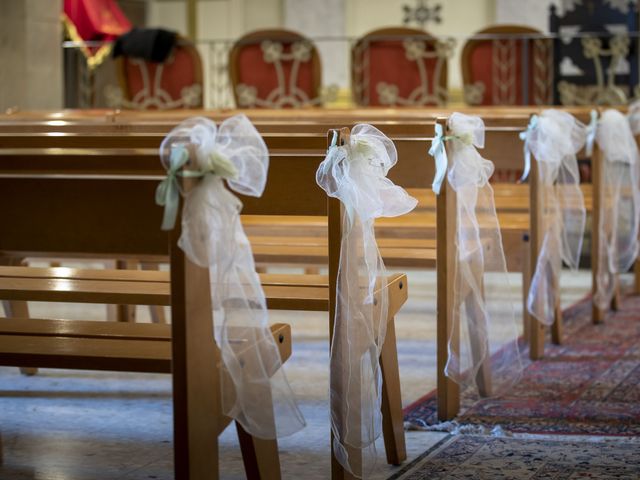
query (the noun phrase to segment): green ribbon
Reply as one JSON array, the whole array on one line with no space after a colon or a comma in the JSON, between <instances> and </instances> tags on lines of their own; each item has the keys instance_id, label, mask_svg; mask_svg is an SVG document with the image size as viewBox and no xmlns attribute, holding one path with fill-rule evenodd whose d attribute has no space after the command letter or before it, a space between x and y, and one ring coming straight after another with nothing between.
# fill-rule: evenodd
<instances>
[{"instance_id":1,"label":"green ribbon","mask_svg":"<svg viewBox=\"0 0 640 480\"><path fill-rule=\"evenodd\" d=\"M156 204L160 206L164 206L163 220L161 229L165 231L172 230L175 224L179 203L179 192L178 176L183 176L181 169L188 161L189 157L187 149L183 147L173 147L169 159L169 167L166 178L159 184L156 190L155 199Z\"/></svg>"},{"instance_id":2,"label":"green ribbon","mask_svg":"<svg viewBox=\"0 0 640 480\"><path fill-rule=\"evenodd\" d=\"M448 160L445 146L445 142L452 140L458 140L465 145L469 146L473 145L473 138L471 133L465 133L461 135L444 135L444 131L441 124L435 123L435 134L431 142L431 146L428 152L435 159L436 169L434 180L432 185L432 189L437 196L440 192L442 182L443 183L448 167Z\"/></svg>"},{"instance_id":3,"label":"green ribbon","mask_svg":"<svg viewBox=\"0 0 640 480\"><path fill-rule=\"evenodd\" d=\"M531 166L531 159L530 138L533 131L538 127L539 119L538 115L533 115L531 118L526 130L519 133L519 137L524 143L523 147L524 155L524 164L523 173L518 183L524 183L528 176L530 172Z\"/></svg>"},{"instance_id":4,"label":"green ribbon","mask_svg":"<svg viewBox=\"0 0 640 480\"><path fill-rule=\"evenodd\" d=\"M591 157L593 154L593 150L596 137L598 121L598 113L594 108L590 113L590 122L587 127L587 134L585 146L585 152L588 157Z\"/></svg>"}]
</instances>

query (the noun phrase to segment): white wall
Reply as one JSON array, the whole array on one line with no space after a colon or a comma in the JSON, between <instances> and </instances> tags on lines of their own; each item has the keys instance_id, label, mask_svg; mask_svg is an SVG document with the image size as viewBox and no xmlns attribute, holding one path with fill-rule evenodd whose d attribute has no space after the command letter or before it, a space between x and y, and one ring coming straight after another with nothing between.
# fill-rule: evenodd
<instances>
[{"instance_id":1,"label":"white wall","mask_svg":"<svg viewBox=\"0 0 640 480\"><path fill-rule=\"evenodd\" d=\"M504 23L524 25L530 26L544 32L549 32L548 18L549 14L549 8L552 3L559 6L562 0L496 0L496 23Z\"/></svg>"},{"instance_id":2,"label":"white wall","mask_svg":"<svg viewBox=\"0 0 640 480\"><path fill-rule=\"evenodd\" d=\"M197 35L199 40L228 39L234 39L249 31L266 28L283 26L282 0L200 0L198 4ZM149 0L149 6L148 27L161 27L177 31L184 35L187 35L186 4L184 0Z\"/></svg>"}]
</instances>

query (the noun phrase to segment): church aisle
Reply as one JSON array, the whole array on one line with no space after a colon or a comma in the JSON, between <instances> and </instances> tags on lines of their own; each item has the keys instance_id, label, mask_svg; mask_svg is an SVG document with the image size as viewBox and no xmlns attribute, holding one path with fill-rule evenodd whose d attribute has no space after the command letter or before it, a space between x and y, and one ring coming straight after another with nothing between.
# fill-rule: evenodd
<instances>
[{"instance_id":1,"label":"church aisle","mask_svg":"<svg viewBox=\"0 0 640 480\"><path fill-rule=\"evenodd\" d=\"M139 480L172 478L172 434L170 377L165 375L57 370L42 370L34 377L23 376L14 368L0 368L0 435L1 453L0 478L10 480L108 480L116 479ZM329 467L328 422L328 336L326 314L273 311L271 315L272 321L283 321L292 324L294 352L286 367L293 389L299 397L309 427L279 442L284 479L305 478L311 480L328 478ZM398 347L404 406L408 405L435 387L435 276L433 272L409 272L410 299L397 318ZM375 479L385 479L394 475L439 442L448 437L447 433L408 431L406 435L409 458L403 467L389 467L381 457ZM245 479L234 427L230 427L220 437L221 479ZM97 320L104 318L104 306L35 304L31 305L32 315L50 315L88 316ZM563 276L563 301L569 305L582 297L588 289L590 279L588 271ZM512 275L507 297L517 299L520 291L519 275ZM138 311L141 321L148 321L148 309L140 307ZM383 444L379 440L379 453L383 455Z\"/></svg>"}]
</instances>

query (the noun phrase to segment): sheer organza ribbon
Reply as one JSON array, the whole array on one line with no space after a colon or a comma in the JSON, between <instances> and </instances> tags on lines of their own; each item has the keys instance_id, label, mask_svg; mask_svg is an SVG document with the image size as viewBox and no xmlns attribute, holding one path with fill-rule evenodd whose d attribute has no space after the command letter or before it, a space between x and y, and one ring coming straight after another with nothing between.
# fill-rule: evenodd
<instances>
[{"instance_id":1,"label":"sheer organza ribbon","mask_svg":"<svg viewBox=\"0 0 640 480\"><path fill-rule=\"evenodd\" d=\"M603 112L596 132L596 141L602 153L601 181L600 221L597 227L599 240L598 259L598 270L594 300L595 305L602 310L608 309L616 289L616 275L627 271L632 265L638 255L638 239L640 215L640 162L637 145L628 119L617 110L610 109Z\"/></svg>"},{"instance_id":2,"label":"sheer organza ribbon","mask_svg":"<svg viewBox=\"0 0 640 480\"><path fill-rule=\"evenodd\" d=\"M446 174L448 162L445 145L445 141L449 139L444 134L442 124L435 123L435 134L428 152L435 160L436 169L432 189L436 195L440 193L441 186Z\"/></svg>"},{"instance_id":3,"label":"sheer organza ribbon","mask_svg":"<svg viewBox=\"0 0 640 480\"><path fill-rule=\"evenodd\" d=\"M594 108L590 113L590 122L586 128L586 133L585 152L588 157L592 156L594 147L597 130L598 120L598 113Z\"/></svg>"},{"instance_id":4,"label":"sheer organza ribbon","mask_svg":"<svg viewBox=\"0 0 640 480\"><path fill-rule=\"evenodd\" d=\"M239 214L242 208L240 200L225 187L223 178L232 190L242 194L260 197L266 184L269 155L264 141L246 116L237 115L224 121L218 130L211 120L200 117L187 119L171 131L163 141L160 148L162 162L168 173L167 178L159 185L156 197L160 204L165 206L164 228L172 228L179 198L179 176L201 177L191 190L183 193L185 198L182 214L182 233L178 243L192 263L209 268L216 341L220 349L225 372L221 377L223 412L240 423L247 432L256 437L270 439L291 434L301 429L305 424L283 370L278 348L269 328L265 297L254 263L251 247L241 225ZM179 170L189 161L191 170Z\"/></svg>"},{"instance_id":5,"label":"sheer organza ribbon","mask_svg":"<svg viewBox=\"0 0 640 480\"><path fill-rule=\"evenodd\" d=\"M532 131L537 127L538 121L538 115L532 115L526 130L522 132L520 132L519 137L524 142L523 146L524 152L524 164L523 173L520 180L520 183L524 182L527 179L530 172L531 164L531 151L529 143L529 139Z\"/></svg>"},{"instance_id":6,"label":"sheer organza ribbon","mask_svg":"<svg viewBox=\"0 0 640 480\"><path fill-rule=\"evenodd\" d=\"M381 390L382 382L379 359L386 332L389 302L385 286L387 273L378 249L374 233L374 220L379 217L395 217L411 211L418 202L385 176L397 161L397 152L392 141L371 125L359 124L352 129L349 142L343 146L331 145L316 174L317 183L328 195L339 199L343 206L341 251L337 287L337 301L330 359L331 414L334 454L346 470L359 477L369 473L374 467L376 454L374 443L381 433Z\"/></svg>"},{"instance_id":7,"label":"sheer organza ribbon","mask_svg":"<svg viewBox=\"0 0 640 480\"><path fill-rule=\"evenodd\" d=\"M632 103L629 106L628 114L628 118L631 129L634 136L640 134L640 100L637 100Z\"/></svg>"},{"instance_id":8,"label":"sheer organza ribbon","mask_svg":"<svg viewBox=\"0 0 640 480\"><path fill-rule=\"evenodd\" d=\"M569 113L556 110L544 110L538 117L535 127L527 130L525 144L525 148L535 156L538 168L538 187L540 191L540 227L543 238L527 300L527 308L536 319L546 325L552 324L554 320L560 274L563 260L572 270L578 267L582 246L586 215L583 196L579 183L579 173L576 155L584 146L587 136L587 128Z\"/></svg>"},{"instance_id":9,"label":"sheer organza ribbon","mask_svg":"<svg viewBox=\"0 0 640 480\"><path fill-rule=\"evenodd\" d=\"M493 163L483 158L475 148L484 148L484 122L478 117L455 113L448 119L450 153L451 159L447 178L456 195L456 251L454 281L454 318L459 319L454 324L449 343L449 354L445 371L448 376L461 385L475 387L482 395L503 393L521 377L522 365L518 343L519 329L515 317L513 304L504 300L504 290L509 284L500 228L495 208L493 190L488 181L495 169Z\"/></svg>"}]
</instances>

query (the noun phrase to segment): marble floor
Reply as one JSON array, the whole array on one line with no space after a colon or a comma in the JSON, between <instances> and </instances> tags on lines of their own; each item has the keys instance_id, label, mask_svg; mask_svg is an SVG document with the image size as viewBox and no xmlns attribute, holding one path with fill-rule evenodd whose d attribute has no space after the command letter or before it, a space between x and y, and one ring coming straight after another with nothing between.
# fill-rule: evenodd
<instances>
[{"instance_id":1,"label":"marble floor","mask_svg":"<svg viewBox=\"0 0 640 480\"><path fill-rule=\"evenodd\" d=\"M170 377L164 375L56 370L42 370L34 377L23 376L15 368L0 368L0 480L59 480L172 479L172 430ZM328 325L326 313L274 312L270 313L272 322L287 322L292 325L294 352L287 364L287 373L308 423L304 430L280 441L281 461L284 479L324 479L329 477L328 368ZM403 404L409 404L435 387L435 276L433 272L409 272L409 300L396 319ZM220 437L221 479L245 479L234 427L230 426ZM30 307L32 316L105 319L106 307L32 303ZM585 271L562 276L563 303L567 305L575 302L587 292L590 282L589 272ZM406 435L410 461L444 438L444 433L408 431ZM501 288L505 301L511 299L519 316L521 309L519 275L510 275L510 286ZM373 479L387 479L398 467L388 467L381 457ZM139 307L138 313L141 321L149 321L146 309ZM381 444L378 452L383 455Z\"/></svg>"}]
</instances>

